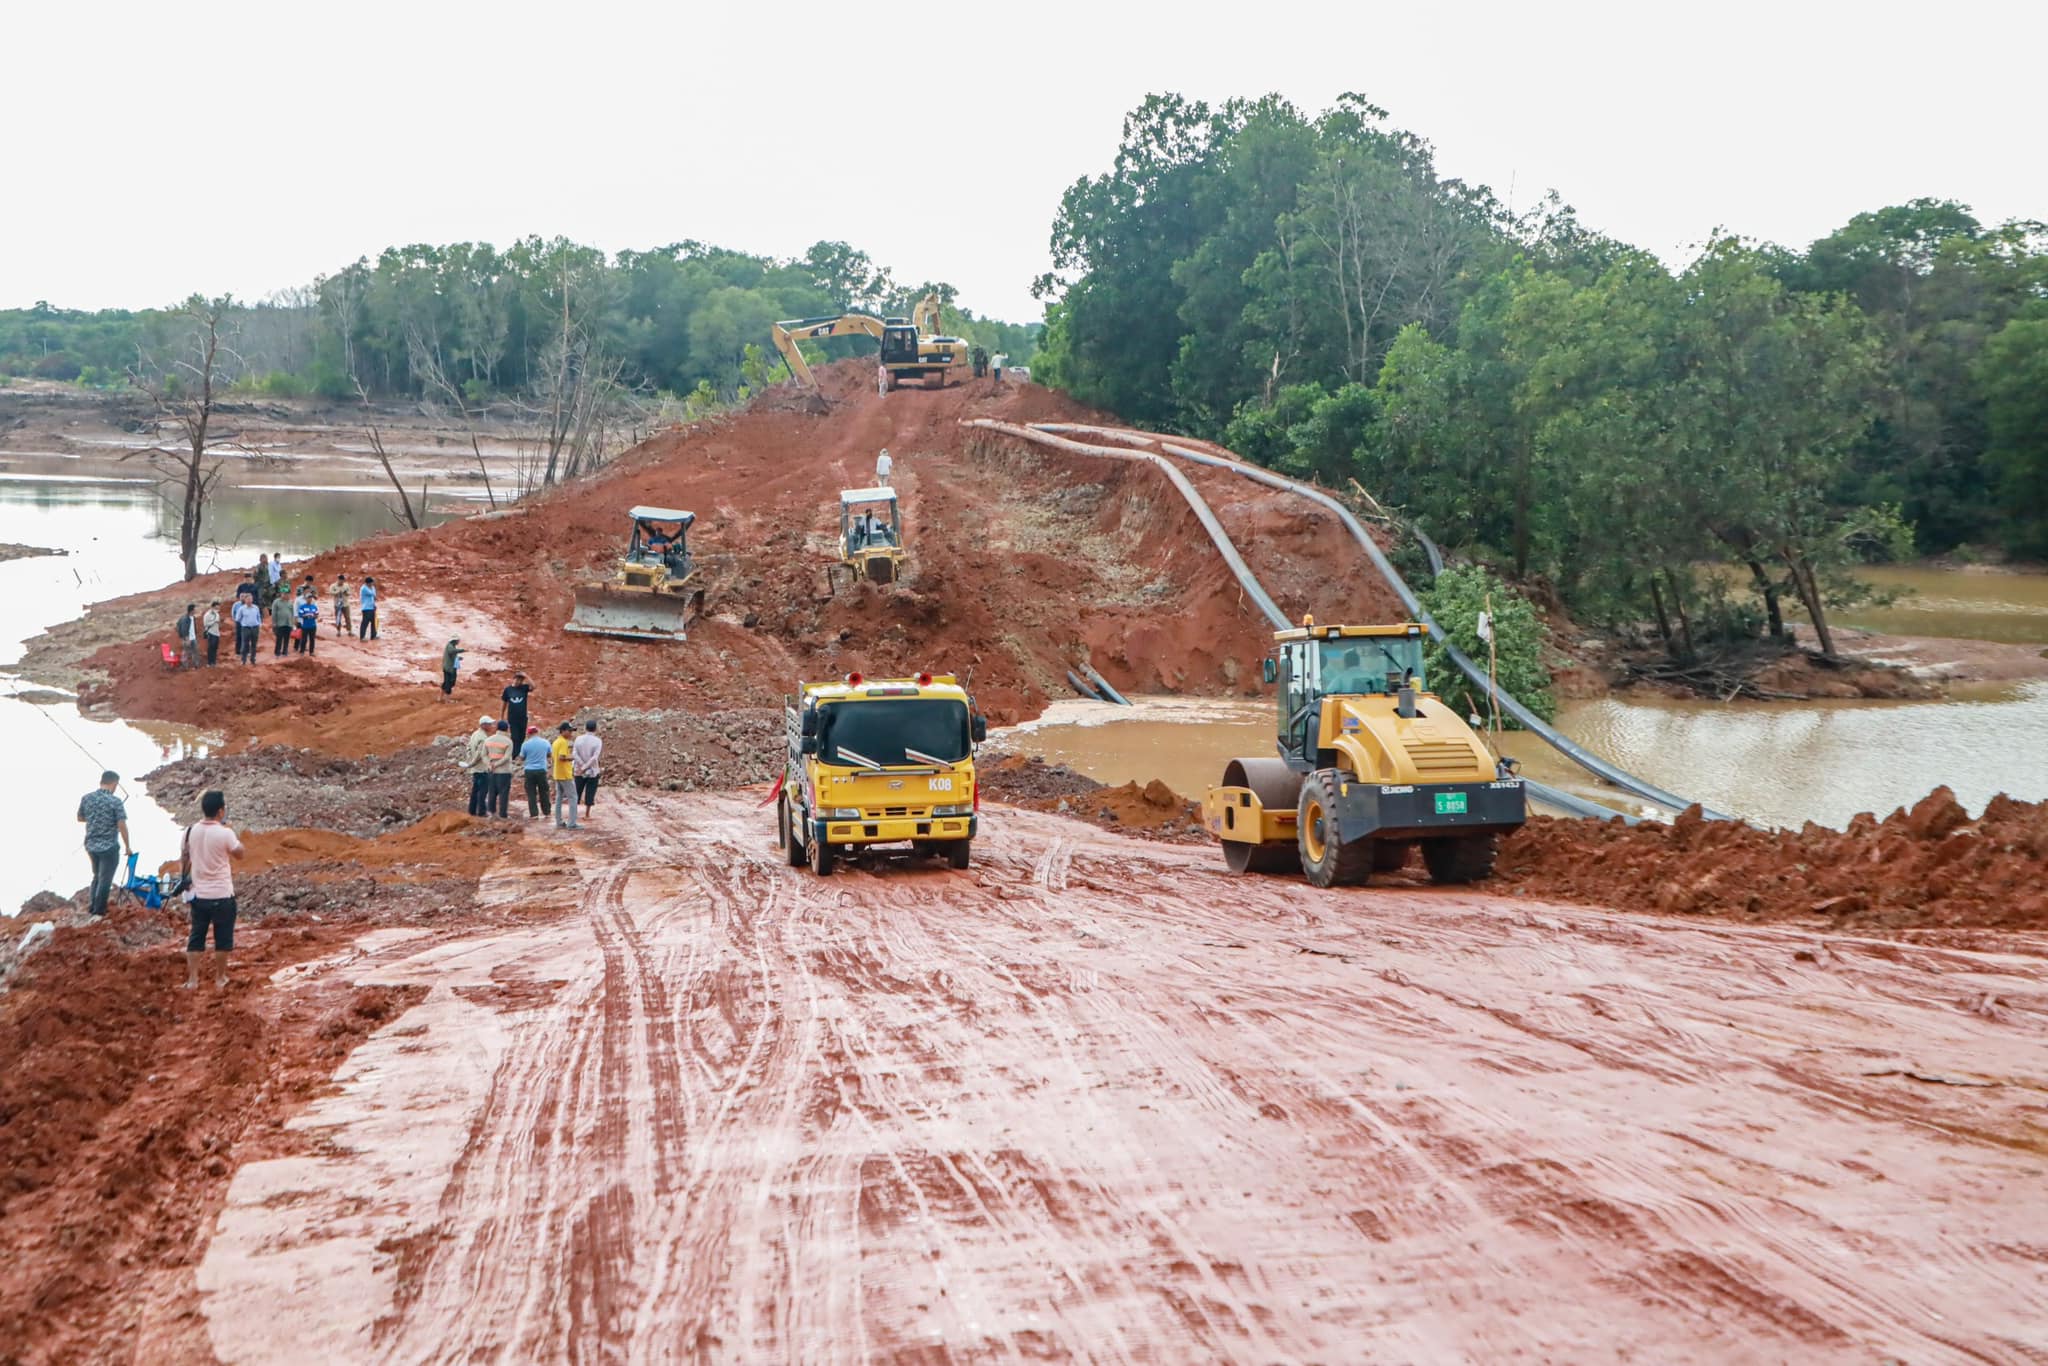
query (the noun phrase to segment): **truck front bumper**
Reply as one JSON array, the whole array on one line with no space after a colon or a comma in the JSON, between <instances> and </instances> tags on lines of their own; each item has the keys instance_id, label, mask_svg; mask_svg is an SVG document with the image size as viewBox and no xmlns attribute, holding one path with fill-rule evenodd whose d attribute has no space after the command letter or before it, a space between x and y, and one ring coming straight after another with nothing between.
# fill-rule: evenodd
<instances>
[{"instance_id":1,"label":"truck front bumper","mask_svg":"<svg viewBox=\"0 0 2048 1366\"><path fill-rule=\"evenodd\" d=\"M976 832L978 817L895 818L852 820L824 819L813 821L814 838L829 845L856 845L898 843L919 840L945 841L971 839Z\"/></svg>"}]
</instances>

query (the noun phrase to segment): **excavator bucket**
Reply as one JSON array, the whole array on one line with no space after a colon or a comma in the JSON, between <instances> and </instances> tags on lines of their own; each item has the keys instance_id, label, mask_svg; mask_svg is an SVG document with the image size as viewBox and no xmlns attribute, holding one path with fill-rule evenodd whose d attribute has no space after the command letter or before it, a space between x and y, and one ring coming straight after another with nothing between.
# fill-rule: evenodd
<instances>
[{"instance_id":1,"label":"excavator bucket","mask_svg":"<svg viewBox=\"0 0 2048 1366\"><path fill-rule=\"evenodd\" d=\"M687 639L686 626L702 608L703 590L684 595L599 585L580 585L575 588L576 606L565 628L568 632L638 640L679 641Z\"/></svg>"}]
</instances>

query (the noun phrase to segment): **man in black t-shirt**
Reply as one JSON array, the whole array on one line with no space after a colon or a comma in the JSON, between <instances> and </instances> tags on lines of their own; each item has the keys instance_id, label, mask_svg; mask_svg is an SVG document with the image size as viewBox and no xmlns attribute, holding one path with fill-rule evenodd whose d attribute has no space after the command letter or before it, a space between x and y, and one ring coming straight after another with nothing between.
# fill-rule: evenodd
<instances>
[{"instance_id":1,"label":"man in black t-shirt","mask_svg":"<svg viewBox=\"0 0 2048 1366\"><path fill-rule=\"evenodd\" d=\"M513 683L501 692L503 706L502 719L506 732L515 737L515 743L525 737L527 729L528 700L533 690L524 671L515 671Z\"/></svg>"}]
</instances>

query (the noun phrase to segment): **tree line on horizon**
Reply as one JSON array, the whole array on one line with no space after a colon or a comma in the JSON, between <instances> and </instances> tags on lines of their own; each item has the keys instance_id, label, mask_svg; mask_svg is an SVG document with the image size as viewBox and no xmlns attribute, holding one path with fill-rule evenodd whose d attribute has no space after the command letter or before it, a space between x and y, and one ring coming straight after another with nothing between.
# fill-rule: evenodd
<instances>
[{"instance_id":1,"label":"tree line on horizon","mask_svg":"<svg viewBox=\"0 0 2048 1366\"><path fill-rule=\"evenodd\" d=\"M983 319L957 306L957 290L945 282L906 285L847 243L820 241L799 258L782 260L685 241L646 251L605 252L560 238L526 237L503 249L480 243L396 246L262 301L232 305L223 322L232 339L230 381L277 396L419 398L485 407L498 397L534 396L567 368L615 366L626 389L728 402L783 376L781 362L769 345L770 322L856 310L906 316L915 300L936 289L948 329L1025 362L1040 326ZM160 309L76 311L39 302L30 309L0 310L0 372L116 388L163 368L162 358L181 351L194 300ZM873 352L872 340L854 336L807 344L821 360Z\"/></svg>"},{"instance_id":2,"label":"tree line on horizon","mask_svg":"<svg viewBox=\"0 0 2048 1366\"><path fill-rule=\"evenodd\" d=\"M1265 464L1342 489L1353 481L1449 546L1554 592L1587 622L1650 623L1674 659L1690 659L1715 642L1783 634L1786 611L1805 611L1831 654L1827 609L1857 599L1856 566L1878 559L1975 548L2048 557L2048 229L2033 221L1984 226L1962 205L1927 198L1862 214L1801 252L1717 232L1682 269L1587 228L1557 196L1515 213L1485 188L1440 175L1428 143L1355 94L1312 118L1276 95L1217 106L1156 94L1127 116L1113 169L1071 185L1051 231L1054 268L1036 287L1049 308L1033 376L1138 424L1189 429Z\"/></svg>"}]
</instances>

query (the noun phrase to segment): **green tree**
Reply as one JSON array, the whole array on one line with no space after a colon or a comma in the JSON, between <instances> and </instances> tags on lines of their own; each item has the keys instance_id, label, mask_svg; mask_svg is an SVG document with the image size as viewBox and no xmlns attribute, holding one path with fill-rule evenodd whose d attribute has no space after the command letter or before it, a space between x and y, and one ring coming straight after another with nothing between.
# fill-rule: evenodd
<instances>
[{"instance_id":1,"label":"green tree","mask_svg":"<svg viewBox=\"0 0 2048 1366\"><path fill-rule=\"evenodd\" d=\"M2048 556L2048 307L2036 306L2029 315L2009 321L1986 345L1976 364L1976 377L1987 399L1990 442L1988 458L2011 530L2010 541L2017 550L2030 556Z\"/></svg>"},{"instance_id":2,"label":"green tree","mask_svg":"<svg viewBox=\"0 0 2048 1366\"><path fill-rule=\"evenodd\" d=\"M1480 565L1449 565L1421 596L1425 607L1451 642L1484 668L1489 660L1489 645L1477 634L1480 615L1490 610L1496 679L1501 690L1517 698L1546 721L1556 715L1551 676L1542 658L1547 631L1532 604ZM1491 706L1485 686L1474 684L1451 663L1441 640L1432 635L1425 645L1425 671L1430 688L1459 714L1490 716ZM1517 724L1503 712L1502 726L1512 728Z\"/></svg>"}]
</instances>

